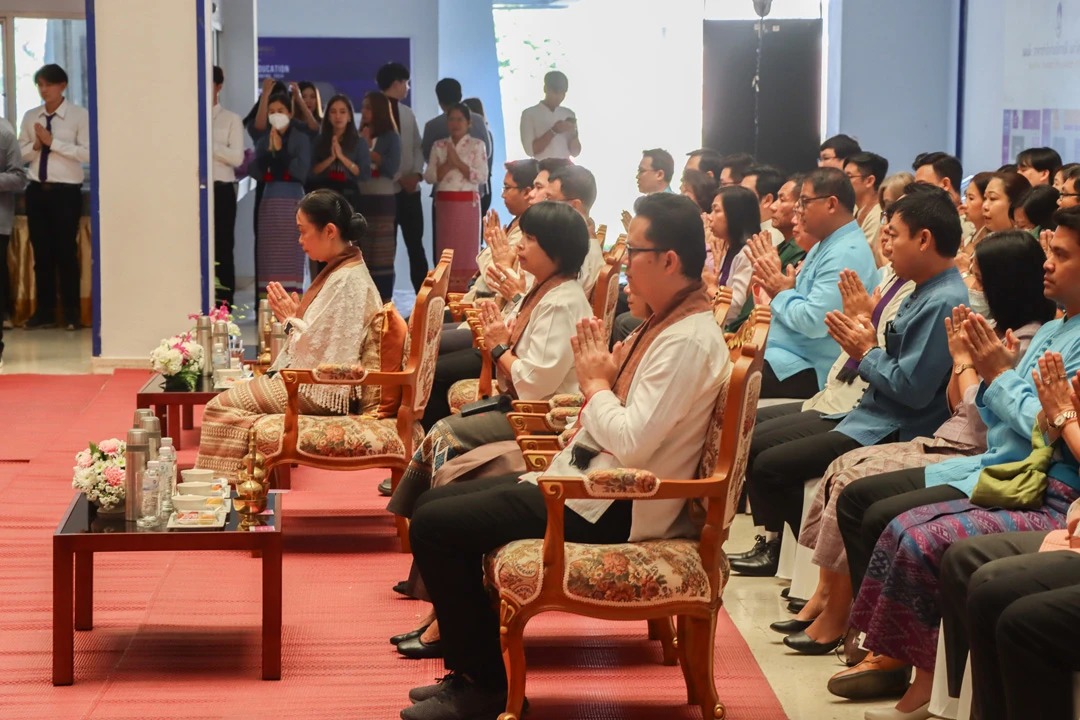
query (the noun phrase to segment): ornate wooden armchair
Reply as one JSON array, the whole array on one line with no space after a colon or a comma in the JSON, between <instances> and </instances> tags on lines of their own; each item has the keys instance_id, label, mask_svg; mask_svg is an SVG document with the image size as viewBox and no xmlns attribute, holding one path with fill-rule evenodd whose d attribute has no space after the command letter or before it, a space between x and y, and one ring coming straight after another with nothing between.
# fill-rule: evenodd
<instances>
[{"instance_id":1,"label":"ornate wooden armchair","mask_svg":"<svg viewBox=\"0 0 1080 720\"><path fill-rule=\"evenodd\" d=\"M769 318L768 309L755 309L751 317L755 322L751 342L742 345L727 386L716 401L696 479L660 479L645 470L621 469L595 471L585 478L542 478L539 482L547 506L548 524L544 540L517 540L489 554L485 561L486 580L499 597L502 645L509 683L507 706L499 720L520 720L524 696L526 675L523 632L531 617L546 611L561 611L609 620L650 620L650 636L677 616L677 643L673 643L687 685L688 703L700 706L705 719L722 719L726 712L717 695L713 674L713 657L716 620L730 568L722 548L735 514L755 422ZM611 545L592 545L564 542L563 509L567 499L627 499L638 500L683 499L704 511L704 521L698 538L661 540Z\"/></svg>"},{"instance_id":2,"label":"ornate wooden armchair","mask_svg":"<svg viewBox=\"0 0 1080 720\"><path fill-rule=\"evenodd\" d=\"M288 394L286 413L262 416L255 424L259 451L265 456L267 469L286 468L293 464L336 470L358 470L370 468L391 468L392 488L396 486L424 435L419 423L431 392L453 252L445 249L439 263L424 281L410 318L408 358L402 370L389 372L370 370L361 365L322 365L313 369L287 369L280 372ZM301 384L322 384L354 387L365 386L400 387L402 395L396 416L382 419L366 415L302 415L299 411L299 392ZM288 471L276 473L279 487L288 487ZM407 547L407 527L399 521L399 534Z\"/></svg>"},{"instance_id":3,"label":"ornate wooden armchair","mask_svg":"<svg viewBox=\"0 0 1080 720\"><path fill-rule=\"evenodd\" d=\"M462 380L453 384L448 393L448 401L452 413L457 414L464 405L491 396L493 392L490 350L484 342L482 328L478 322L469 321L475 347L480 350L482 357L482 369L480 378ZM607 338L609 337L614 321L618 298L619 276L624 263L625 245L616 251L600 270L597 279L592 307L594 316L604 320ZM462 307L463 314L467 320L475 310Z\"/></svg>"},{"instance_id":4,"label":"ornate wooden armchair","mask_svg":"<svg viewBox=\"0 0 1080 720\"><path fill-rule=\"evenodd\" d=\"M617 249L621 247L624 248L627 244L627 234L624 233L619 235L611 250L605 251L605 260L606 260L613 256Z\"/></svg>"}]
</instances>

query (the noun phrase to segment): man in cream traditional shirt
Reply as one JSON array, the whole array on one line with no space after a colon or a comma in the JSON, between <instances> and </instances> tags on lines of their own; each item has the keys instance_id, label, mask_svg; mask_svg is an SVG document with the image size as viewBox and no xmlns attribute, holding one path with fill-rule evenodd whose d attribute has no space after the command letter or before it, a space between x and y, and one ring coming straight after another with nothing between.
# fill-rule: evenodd
<instances>
[{"instance_id":1,"label":"man in cream traditional shirt","mask_svg":"<svg viewBox=\"0 0 1080 720\"><path fill-rule=\"evenodd\" d=\"M377 73L376 80L381 92L390 99L399 130L401 142L401 162L398 174L394 179L397 207L396 223L400 228L408 254L410 266L410 276L414 289L418 292L426 277L428 266L423 243L424 218L419 184L423 178L425 160L420 133L415 115L409 106L401 103L410 91L410 72L406 66L392 61L381 67Z\"/></svg>"},{"instance_id":2,"label":"man in cream traditional shirt","mask_svg":"<svg viewBox=\"0 0 1080 720\"><path fill-rule=\"evenodd\" d=\"M522 112L520 123L520 133L523 149L527 155L536 159L559 158L567 159L580 156L581 148L576 117L572 111L562 105L568 89L568 78L560 71L551 71L545 75L544 84L545 99Z\"/></svg>"},{"instance_id":3,"label":"man in cream traditional shirt","mask_svg":"<svg viewBox=\"0 0 1080 720\"><path fill-rule=\"evenodd\" d=\"M778 168L767 165L750 167L739 184L755 192L758 198L761 218L761 231L769 233L774 247L778 246L786 240L783 234L774 224L772 207L781 188L786 183L786 177Z\"/></svg>"},{"instance_id":4,"label":"man in cream traditional shirt","mask_svg":"<svg viewBox=\"0 0 1080 720\"><path fill-rule=\"evenodd\" d=\"M77 241L82 205L83 164L90 161L89 116L86 110L65 99L68 76L58 64L47 64L35 73L34 80L44 104L27 112L22 121L19 142L22 159L28 163L29 184L25 197L29 234L34 253L37 311L26 324L27 328L56 326L55 300L58 284L63 307L64 323L68 331L80 327L80 276Z\"/></svg>"},{"instance_id":5,"label":"man in cream traditional shirt","mask_svg":"<svg viewBox=\"0 0 1080 720\"><path fill-rule=\"evenodd\" d=\"M244 146L242 120L237 114L222 107L219 100L224 81L224 73L221 67L213 66L213 82L214 104L212 110L213 172L214 190L214 228L216 276L223 288L216 291L216 299L232 305L235 291L234 233L237 208L237 185L235 170L244 160Z\"/></svg>"},{"instance_id":6,"label":"man in cream traditional shirt","mask_svg":"<svg viewBox=\"0 0 1080 720\"><path fill-rule=\"evenodd\" d=\"M881 226L881 208L879 203L878 192L882 181L888 174L888 160L877 154L863 151L846 158L843 170L851 181L856 197L856 208L855 217L869 244L874 248Z\"/></svg>"},{"instance_id":7,"label":"man in cream traditional shirt","mask_svg":"<svg viewBox=\"0 0 1080 720\"><path fill-rule=\"evenodd\" d=\"M573 439L553 460L549 474L580 476L593 469L619 466L646 469L663 478L695 478L713 405L731 370L729 354L699 279L705 258L704 231L696 203L678 194L658 193L641 199L629 232L628 274L631 290L655 311L634 339L609 354L598 319L582 320L572 341L579 384L586 399ZM543 538L547 524L544 501L533 474L476 480L430 490L418 501L410 528L414 558L432 600L439 623L448 677L438 684L411 690L410 699L416 704L400 713L405 720L441 720L497 716L506 702L506 680L499 640L499 620L486 592L480 570L485 553L516 539ZM694 529L683 501L621 501L567 502L564 533L568 542L611 543L680 536Z\"/></svg>"}]
</instances>

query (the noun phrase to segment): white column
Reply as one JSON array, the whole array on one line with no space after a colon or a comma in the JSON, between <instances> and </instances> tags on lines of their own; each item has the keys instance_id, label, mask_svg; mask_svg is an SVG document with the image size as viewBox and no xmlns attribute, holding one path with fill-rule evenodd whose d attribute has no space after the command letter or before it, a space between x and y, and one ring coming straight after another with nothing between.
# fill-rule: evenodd
<instances>
[{"instance_id":1,"label":"white column","mask_svg":"<svg viewBox=\"0 0 1080 720\"><path fill-rule=\"evenodd\" d=\"M199 83L200 68L210 73L208 25L196 22L200 2L208 19L210 0L151 2L143 0L97 0L94 7L95 47L97 176L100 316L100 351L94 361L95 371L118 367L148 367L148 354L161 339L191 328L188 313L200 313L205 289L212 299L213 273L204 278L203 246L210 241L201 217L211 206L201 207L200 176L200 135L207 136L210 98L199 105L200 87L209 93L209 82ZM198 34L203 32L205 60L200 64ZM205 173L209 167L209 146L201 165ZM213 268L212 243L206 261Z\"/></svg>"}]
</instances>

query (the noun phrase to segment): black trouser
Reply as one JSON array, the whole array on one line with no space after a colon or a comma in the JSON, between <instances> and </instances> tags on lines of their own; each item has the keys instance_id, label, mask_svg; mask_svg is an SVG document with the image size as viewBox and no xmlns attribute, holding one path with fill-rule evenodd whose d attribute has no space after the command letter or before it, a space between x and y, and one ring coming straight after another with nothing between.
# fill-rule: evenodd
<instances>
[{"instance_id":1,"label":"black trouser","mask_svg":"<svg viewBox=\"0 0 1080 720\"><path fill-rule=\"evenodd\" d=\"M444 323L440 338L439 353L440 357L444 355L470 348L473 346L473 337L471 329L459 327L460 323L456 322Z\"/></svg>"},{"instance_id":2,"label":"black trouser","mask_svg":"<svg viewBox=\"0 0 1080 720\"><path fill-rule=\"evenodd\" d=\"M234 301L236 286L234 252L235 242L235 225L237 209L237 184L232 182L224 182L214 181L214 202L215 206L214 219L215 247L215 275L224 289L215 290L215 297L218 302L226 302L231 306Z\"/></svg>"},{"instance_id":3,"label":"black trouser","mask_svg":"<svg viewBox=\"0 0 1080 720\"><path fill-rule=\"evenodd\" d=\"M14 316L13 307L13 301L10 290L10 275L7 258L10 238L10 234L0 234L0 320Z\"/></svg>"},{"instance_id":4,"label":"black trouser","mask_svg":"<svg viewBox=\"0 0 1080 720\"><path fill-rule=\"evenodd\" d=\"M481 687L496 689L505 688L506 678L499 637L499 616L484 585L483 559L485 554L514 540L544 537L547 519L545 504L539 488L529 483L517 483L518 473L435 488L425 493L417 502L410 526L410 538L414 558L438 617L445 667L449 670L466 674ZM630 537L631 501L616 501L594 525L570 510L564 512L565 538L568 542L607 544L624 542Z\"/></svg>"},{"instance_id":5,"label":"black trouser","mask_svg":"<svg viewBox=\"0 0 1080 720\"><path fill-rule=\"evenodd\" d=\"M818 411L801 412L801 402L764 408L758 414L758 422L751 444L746 482L755 524L764 526L767 531L780 532L787 523L797 539L801 529L804 483L822 476L831 462L844 453L862 447L857 441L839 432L832 431L840 421L824 419Z\"/></svg>"},{"instance_id":6,"label":"black trouser","mask_svg":"<svg viewBox=\"0 0 1080 720\"><path fill-rule=\"evenodd\" d=\"M615 343L624 341L628 336L644 322L643 320L635 317L629 312L625 312L616 316L613 325L610 344L613 348Z\"/></svg>"},{"instance_id":7,"label":"black trouser","mask_svg":"<svg viewBox=\"0 0 1080 720\"><path fill-rule=\"evenodd\" d=\"M966 538L953 543L943 555L940 574L941 589L942 629L946 653L949 696L959 698L967 659L970 649L969 641L971 629L967 609L971 589L988 581L1003 576L1011 564L994 562L1006 558L1012 558L1037 552L1048 531L1010 532ZM979 578L977 583L973 582L975 577Z\"/></svg>"},{"instance_id":8,"label":"black trouser","mask_svg":"<svg viewBox=\"0 0 1080 720\"><path fill-rule=\"evenodd\" d=\"M410 193L403 189L396 194L396 222L400 228L407 251L410 265L410 278L415 290L419 292L428 271L428 265L423 246L424 217L423 216L421 195L419 191Z\"/></svg>"},{"instance_id":9,"label":"black trouser","mask_svg":"<svg viewBox=\"0 0 1080 720\"><path fill-rule=\"evenodd\" d=\"M847 486L837 498L836 510L839 529L845 545L854 595L858 594L877 540L891 521L904 512L928 504L966 498L963 492L946 484L929 488L925 487L925 468L920 467L901 470L864 478Z\"/></svg>"},{"instance_id":10,"label":"black trouser","mask_svg":"<svg viewBox=\"0 0 1080 720\"><path fill-rule=\"evenodd\" d=\"M31 182L26 190L25 198L29 235L34 254L34 265L37 307L34 316L36 320L43 322L55 322L57 290L59 284L64 323L77 325L80 321L80 274L77 238L82 208L81 188L79 184Z\"/></svg>"},{"instance_id":11,"label":"black trouser","mask_svg":"<svg viewBox=\"0 0 1080 720\"><path fill-rule=\"evenodd\" d=\"M421 421L425 434L439 420L451 414L447 395L452 385L459 380L479 378L482 367L482 358L480 352L473 347L438 356L430 397Z\"/></svg>"},{"instance_id":12,"label":"black trouser","mask_svg":"<svg viewBox=\"0 0 1080 720\"><path fill-rule=\"evenodd\" d=\"M782 381L778 379L770 364L766 361L763 368L761 392L760 397L764 399L780 399L784 398L801 399L809 399L819 392L818 380L815 369L811 368L799 372Z\"/></svg>"},{"instance_id":13,"label":"black trouser","mask_svg":"<svg viewBox=\"0 0 1080 720\"><path fill-rule=\"evenodd\" d=\"M436 205L434 193L431 198L432 247L433 266L438 264L440 251L437 242L437 220Z\"/></svg>"},{"instance_id":14,"label":"black trouser","mask_svg":"<svg viewBox=\"0 0 1080 720\"><path fill-rule=\"evenodd\" d=\"M970 629L973 700L973 716L983 720L1063 719L1076 717L1072 698L1073 674L1080 666L1080 554L1067 551L1055 551L998 560L975 572L969 590L967 612Z\"/></svg>"}]
</instances>

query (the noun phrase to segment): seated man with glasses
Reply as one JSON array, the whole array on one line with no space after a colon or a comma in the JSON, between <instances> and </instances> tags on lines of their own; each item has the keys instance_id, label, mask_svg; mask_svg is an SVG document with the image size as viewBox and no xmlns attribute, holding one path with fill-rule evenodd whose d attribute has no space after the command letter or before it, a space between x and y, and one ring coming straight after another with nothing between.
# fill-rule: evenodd
<instances>
[{"instance_id":1,"label":"seated man with glasses","mask_svg":"<svg viewBox=\"0 0 1080 720\"><path fill-rule=\"evenodd\" d=\"M869 385L856 407L848 413L824 415L812 410L785 417L783 431L755 435L748 464L746 482L754 513L775 538L746 556L730 560L733 571L754 575L771 575L777 571L780 546L779 534L787 522L797 537L801 526L804 482L822 476L832 461L849 451L883 442L906 441L931 434L950 416L946 393L952 363L944 321L956 307L968 300L967 288L953 262L961 240L961 226L950 197L942 190L929 188L903 197L891 206L886 228L891 246L893 268L898 276L916 285L900 305L895 317L885 325L883 347L876 326L893 293L872 297L856 286L858 281L848 272L841 281L848 298L843 312L830 311L823 321L827 331L850 359L841 372L841 379L864 381ZM818 655L831 650L839 639L818 642L802 632L784 639L786 645L801 652ZM869 249L856 225L855 236L864 249ZM774 319L766 352L772 346ZM816 172L838 173L833 168Z\"/></svg>"},{"instance_id":2,"label":"seated man with glasses","mask_svg":"<svg viewBox=\"0 0 1080 720\"><path fill-rule=\"evenodd\" d=\"M797 219L807 233L822 240L809 250L798 274L791 266L783 273L777 252L754 253L754 284L771 297L772 317L763 373L762 398L809 399L823 387L830 368L840 353L840 345L827 333L825 315L842 307L839 283L841 270L855 271L866 290L877 286L878 272L873 253L854 217L855 193L850 180L841 170L824 166L808 174L804 180L796 207Z\"/></svg>"}]
</instances>

